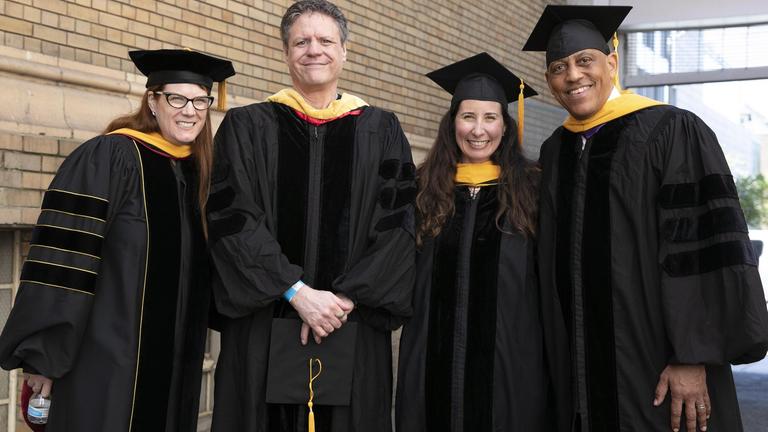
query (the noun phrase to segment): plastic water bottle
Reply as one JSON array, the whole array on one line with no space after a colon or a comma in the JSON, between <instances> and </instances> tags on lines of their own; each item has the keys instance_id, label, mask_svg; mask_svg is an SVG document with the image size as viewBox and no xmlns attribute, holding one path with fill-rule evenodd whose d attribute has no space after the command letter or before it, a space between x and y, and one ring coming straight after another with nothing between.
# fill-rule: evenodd
<instances>
[{"instance_id":1,"label":"plastic water bottle","mask_svg":"<svg viewBox=\"0 0 768 432\"><path fill-rule=\"evenodd\" d=\"M49 412L51 402L49 398L44 397L39 393L35 393L30 397L27 413L27 417L30 423L35 424L47 424Z\"/></svg>"}]
</instances>

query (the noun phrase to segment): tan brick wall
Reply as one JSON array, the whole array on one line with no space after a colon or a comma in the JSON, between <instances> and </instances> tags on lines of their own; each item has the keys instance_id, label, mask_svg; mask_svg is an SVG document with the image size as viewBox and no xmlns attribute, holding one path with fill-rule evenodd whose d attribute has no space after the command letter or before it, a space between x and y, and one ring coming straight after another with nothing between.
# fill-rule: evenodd
<instances>
[{"instance_id":1,"label":"tan brick wall","mask_svg":"<svg viewBox=\"0 0 768 432\"><path fill-rule=\"evenodd\" d=\"M63 160L76 146L73 141L53 137L22 135L18 135L8 132L0 132L0 225L9 224L34 224L38 214L43 192L47 189L56 171Z\"/></svg>"},{"instance_id":2,"label":"tan brick wall","mask_svg":"<svg viewBox=\"0 0 768 432\"><path fill-rule=\"evenodd\" d=\"M231 80L230 93L259 100L289 84L279 38L279 20L291 0L209 0L205 1L187 0L5 0L0 3L0 44L69 60L130 72L136 72L127 55L128 50L181 47L185 46L232 59L239 74ZM456 0L405 1L353 0L337 0L350 22L351 33L348 60L342 83L343 89L362 96L373 104L396 111L407 132L426 137L433 136L441 112L447 105L447 97L422 75L428 71L471 54L485 50L496 56L546 94L541 71L543 57L539 54L523 54L519 50L545 4L559 2L546 0L478 1L470 3Z\"/></svg>"}]
</instances>

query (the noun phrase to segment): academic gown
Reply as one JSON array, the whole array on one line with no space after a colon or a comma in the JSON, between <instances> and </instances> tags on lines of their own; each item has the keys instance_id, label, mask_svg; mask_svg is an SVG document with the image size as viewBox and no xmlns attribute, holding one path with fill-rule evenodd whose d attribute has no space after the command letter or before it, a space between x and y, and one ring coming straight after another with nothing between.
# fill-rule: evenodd
<instances>
[{"instance_id":1,"label":"academic gown","mask_svg":"<svg viewBox=\"0 0 768 432\"><path fill-rule=\"evenodd\" d=\"M46 431L195 431L196 427L210 290L207 280L207 260L199 212L192 207L196 196L192 160L173 161L155 148L121 134L96 137L80 146L64 161L44 197L41 213L33 232L28 258L23 267L18 295L0 339L0 365L5 369L21 368L53 379L52 402Z\"/></svg>"},{"instance_id":2,"label":"academic gown","mask_svg":"<svg viewBox=\"0 0 768 432\"><path fill-rule=\"evenodd\" d=\"M707 430L737 432L742 428L730 365L762 359L768 344L768 314L757 268L757 259L752 250L733 180L714 133L694 114L671 106L658 106L637 111L606 123L582 148L581 136L559 127L542 147L540 161L543 167L539 243L543 315L548 357L556 391L560 431L668 431L670 427L670 394L660 407L653 407L654 390L663 369L669 364L706 364L707 383L713 409ZM581 421L581 429L570 428Z\"/></svg>"},{"instance_id":3,"label":"academic gown","mask_svg":"<svg viewBox=\"0 0 768 432\"><path fill-rule=\"evenodd\" d=\"M315 405L316 431L391 431L392 370L391 365L391 333L411 312L414 249L412 200L415 194L414 168L408 143L394 114L371 107L360 108L359 115L351 114L318 125L282 103L266 102L229 110L217 134L214 179L209 204L209 240L216 271L214 297L219 313L230 318L223 323L221 349L216 372L215 404L212 431L302 431L307 429L307 406L267 405L265 396L272 317L299 317L281 295L300 278L314 288L346 294L357 306L348 319L358 323L350 406L326 407Z\"/></svg>"},{"instance_id":4,"label":"academic gown","mask_svg":"<svg viewBox=\"0 0 768 432\"><path fill-rule=\"evenodd\" d=\"M547 418L548 377L546 373L532 241L508 229L503 232L497 228L496 215L498 209L497 186L481 187L475 199L471 198L466 185L455 188L455 212L435 239L426 239L417 256L414 316L404 325L401 339L396 412L398 432L453 431L545 432L550 430Z\"/></svg>"}]
</instances>

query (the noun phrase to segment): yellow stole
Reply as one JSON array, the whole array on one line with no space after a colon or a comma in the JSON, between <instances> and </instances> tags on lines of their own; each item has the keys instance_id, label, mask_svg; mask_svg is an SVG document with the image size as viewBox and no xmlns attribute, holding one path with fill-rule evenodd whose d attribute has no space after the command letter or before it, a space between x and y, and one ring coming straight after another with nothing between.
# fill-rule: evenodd
<instances>
[{"instance_id":1,"label":"yellow stole","mask_svg":"<svg viewBox=\"0 0 768 432\"><path fill-rule=\"evenodd\" d=\"M578 120L569 115L563 124L566 129L575 133L580 133L591 129L595 127L639 110L649 107L664 104L649 98L635 94L628 90L624 90L620 96L608 100L599 111L589 118L584 120Z\"/></svg>"},{"instance_id":2,"label":"yellow stole","mask_svg":"<svg viewBox=\"0 0 768 432\"><path fill-rule=\"evenodd\" d=\"M108 133L107 135L119 134L132 137L152 146L176 159L183 159L188 157L192 154L191 145L185 145L181 146L173 144L168 141L159 133L155 132L149 133L145 133L129 128L122 128Z\"/></svg>"},{"instance_id":3,"label":"yellow stole","mask_svg":"<svg viewBox=\"0 0 768 432\"><path fill-rule=\"evenodd\" d=\"M313 107L308 103L304 99L297 91L291 88L287 88L279 91L279 92L268 97L267 101L280 103L290 107L313 118L321 120L333 119L354 110L368 105L365 101L358 97L345 93L342 94L340 99L334 99L327 108L319 109Z\"/></svg>"},{"instance_id":4,"label":"yellow stole","mask_svg":"<svg viewBox=\"0 0 768 432\"><path fill-rule=\"evenodd\" d=\"M454 180L456 185L469 186L475 187L482 186L487 186L495 184L500 175L500 166L494 164L490 161L475 164L469 163L458 163Z\"/></svg>"}]
</instances>

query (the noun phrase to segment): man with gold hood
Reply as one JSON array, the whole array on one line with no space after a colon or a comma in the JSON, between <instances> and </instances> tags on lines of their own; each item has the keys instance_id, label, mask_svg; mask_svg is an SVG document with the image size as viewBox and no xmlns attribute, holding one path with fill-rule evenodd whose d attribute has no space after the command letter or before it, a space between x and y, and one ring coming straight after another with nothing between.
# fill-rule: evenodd
<instances>
[{"instance_id":1,"label":"man with gold hood","mask_svg":"<svg viewBox=\"0 0 768 432\"><path fill-rule=\"evenodd\" d=\"M559 431L617 431L742 430L730 364L754 362L764 357L768 346L768 318L755 255L751 247L733 179L714 133L695 114L618 89L617 56L605 44L632 7L547 6L523 50L546 51L546 78L553 96L571 114L542 146L540 160L543 170L540 203L539 256L545 345L556 396Z\"/></svg>"},{"instance_id":2,"label":"man with gold hood","mask_svg":"<svg viewBox=\"0 0 768 432\"><path fill-rule=\"evenodd\" d=\"M338 80L346 59L347 21L338 7L324 0L302 0L287 8L280 25L284 51L293 86L268 97L266 102L230 110L217 133L215 165L208 212L210 246L218 277L213 286L217 310L228 318L222 326L222 345L216 376L216 404L213 417L213 431L391 431L391 332L410 314L415 244L412 200L415 195L414 167L408 142L394 114L372 107L358 97L338 92ZM311 360L274 356L287 350L300 351L327 347L326 352ZM293 333L276 324L287 317L296 325ZM323 388L334 394L323 402ZM341 353L353 343L352 353ZM294 390L287 382L297 380ZM351 338L339 344L338 337ZM357 332L344 330L353 325Z\"/></svg>"}]
</instances>

